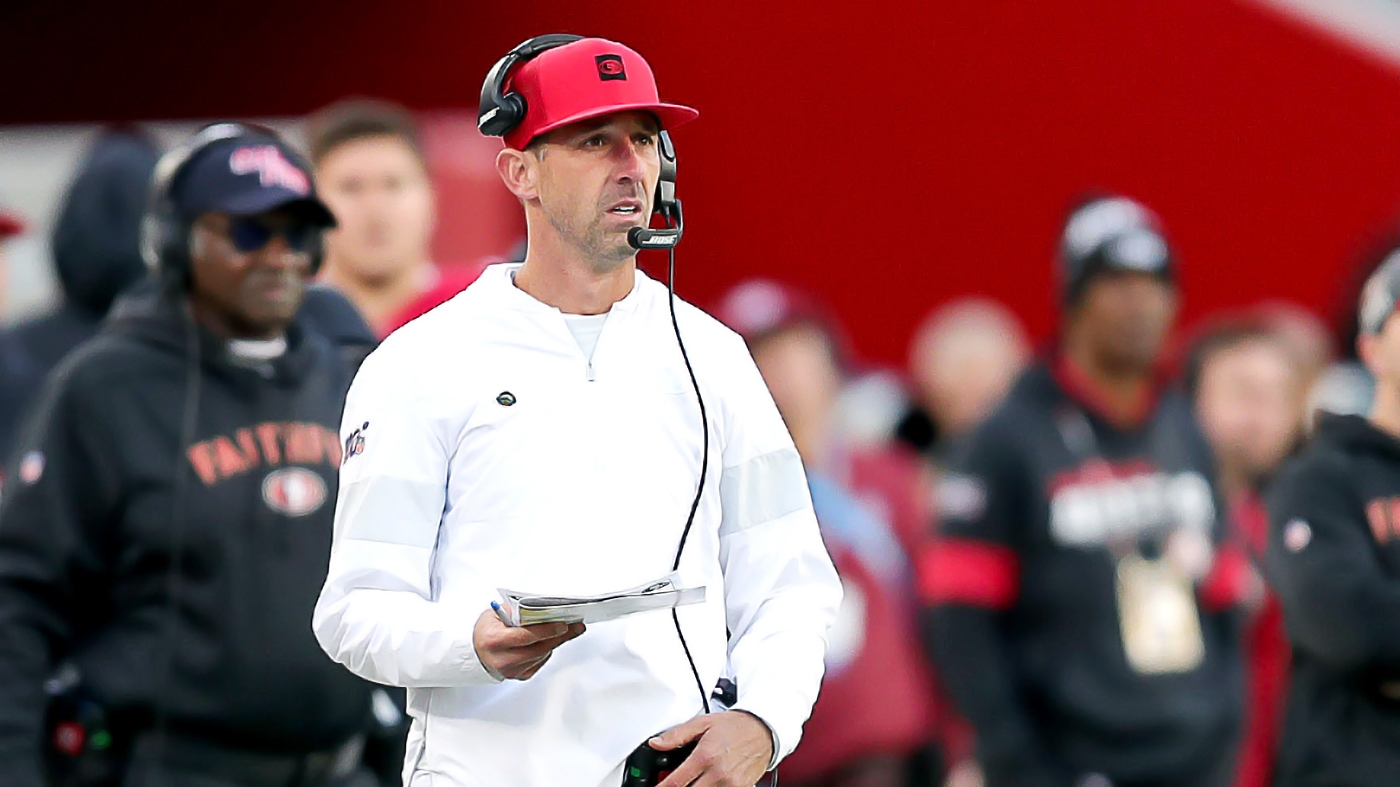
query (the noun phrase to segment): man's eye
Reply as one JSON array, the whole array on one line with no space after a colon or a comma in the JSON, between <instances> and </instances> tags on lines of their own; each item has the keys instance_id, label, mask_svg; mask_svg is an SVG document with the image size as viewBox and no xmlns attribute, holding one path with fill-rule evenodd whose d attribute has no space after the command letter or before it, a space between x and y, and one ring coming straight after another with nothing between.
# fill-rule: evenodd
<instances>
[{"instance_id":1,"label":"man's eye","mask_svg":"<svg viewBox=\"0 0 1400 787\"><path fill-rule=\"evenodd\" d=\"M647 146L656 145L657 138L653 135L646 135L638 137L637 142L640 145Z\"/></svg>"},{"instance_id":2,"label":"man's eye","mask_svg":"<svg viewBox=\"0 0 1400 787\"><path fill-rule=\"evenodd\" d=\"M583 142L586 147L602 147L606 142L606 138L600 135L596 135L588 138Z\"/></svg>"}]
</instances>

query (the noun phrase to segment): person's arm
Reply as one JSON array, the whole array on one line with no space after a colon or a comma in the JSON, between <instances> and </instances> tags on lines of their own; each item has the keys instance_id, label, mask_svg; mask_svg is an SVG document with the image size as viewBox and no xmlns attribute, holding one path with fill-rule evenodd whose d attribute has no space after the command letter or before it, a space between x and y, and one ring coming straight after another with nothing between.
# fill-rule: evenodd
<instances>
[{"instance_id":1,"label":"person's arm","mask_svg":"<svg viewBox=\"0 0 1400 787\"><path fill-rule=\"evenodd\" d=\"M1400 669L1400 578L1383 567L1363 502L1356 497L1350 474L1340 463L1314 457L1290 468L1274 483L1268 503L1270 524L1265 568L1282 604L1288 632L1294 646L1320 661L1348 671L1372 668ZM1389 523L1392 512L1383 511L1378 520Z\"/></svg>"},{"instance_id":2,"label":"person's arm","mask_svg":"<svg viewBox=\"0 0 1400 787\"><path fill-rule=\"evenodd\" d=\"M320 644L332 658L366 680L403 687L444 687L488 684L499 681L482 664L472 641L480 610L447 607L434 599L431 578L447 483L449 449L442 434L413 393L410 373L378 352L368 358L350 387L340 435L345 448L335 518L335 532L327 579L313 614L313 628Z\"/></svg>"},{"instance_id":3,"label":"person's arm","mask_svg":"<svg viewBox=\"0 0 1400 787\"><path fill-rule=\"evenodd\" d=\"M99 626L106 594L102 591L109 551L100 540L100 534L113 532L118 483L112 475L121 464L104 452L107 432L101 419L68 388L67 376L57 376L45 390L26 423L7 476L0 512L0 785L7 787L39 787L43 721L46 699L42 686L77 634Z\"/></svg>"},{"instance_id":4,"label":"person's arm","mask_svg":"<svg viewBox=\"0 0 1400 787\"><path fill-rule=\"evenodd\" d=\"M997 784L1038 785L1070 784L1069 775L1045 748L1018 691L1016 674L1003 630L1005 613L1016 604L1020 590L1019 528L1024 526L1028 479L1020 462L1014 438L1002 433L999 423L984 424L949 470L967 500L956 515L947 515L917 558L918 591L925 609L921 620L926 646L937 667L939 676L962 713L976 730L978 760Z\"/></svg>"},{"instance_id":5,"label":"person's arm","mask_svg":"<svg viewBox=\"0 0 1400 787\"><path fill-rule=\"evenodd\" d=\"M818 530L801 460L756 367L743 349L722 404L726 438L719 469L722 516L720 531L720 558L724 575L727 621L730 632L729 661L740 691L734 709L751 713L767 725L775 741L770 769L798 745L802 725L810 715L824 671L827 635L841 600L841 585Z\"/></svg>"}]
</instances>

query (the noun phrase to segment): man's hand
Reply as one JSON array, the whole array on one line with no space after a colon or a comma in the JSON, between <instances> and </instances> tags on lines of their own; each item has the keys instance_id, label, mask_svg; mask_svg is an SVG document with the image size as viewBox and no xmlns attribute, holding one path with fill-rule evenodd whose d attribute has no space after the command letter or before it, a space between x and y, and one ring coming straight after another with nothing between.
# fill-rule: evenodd
<instances>
[{"instance_id":1,"label":"man's hand","mask_svg":"<svg viewBox=\"0 0 1400 787\"><path fill-rule=\"evenodd\" d=\"M584 624L549 623L518 627L511 627L504 624L494 612L488 609L480 615L474 629L473 643L480 662L490 672L508 679L527 680L537 672L549 658L554 649L585 632Z\"/></svg>"},{"instance_id":2,"label":"man's hand","mask_svg":"<svg viewBox=\"0 0 1400 787\"><path fill-rule=\"evenodd\" d=\"M663 751L674 749L698 738L694 752L668 777L657 787L753 787L766 771L773 754L773 739L766 724L751 714L740 711L727 711L722 713L700 716L673 728L649 741L652 748Z\"/></svg>"}]
</instances>

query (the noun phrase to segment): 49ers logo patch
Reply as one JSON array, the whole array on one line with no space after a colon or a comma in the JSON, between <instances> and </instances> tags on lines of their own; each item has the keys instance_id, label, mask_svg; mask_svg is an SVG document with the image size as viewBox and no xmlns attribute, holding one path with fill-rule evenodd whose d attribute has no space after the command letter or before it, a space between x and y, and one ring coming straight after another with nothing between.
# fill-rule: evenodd
<instances>
[{"instance_id":1,"label":"49ers logo patch","mask_svg":"<svg viewBox=\"0 0 1400 787\"><path fill-rule=\"evenodd\" d=\"M624 63L620 55L613 54L604 54L595 56L600 81L627 80Z\"/></svg>"},{"instance_id":2,"label":"49ers logo patch","mask_svg":"<svg viewBox=\"0 0 1400 787\"><path fill-rule=\"evenodd\" d=\"M298 467L279 469L271 473L263 480L262 489L263 499L270 508L289 517L301 517L314 512L322 506L327 496L326 484L317 473Z\"/></svg>"}]
</instances>

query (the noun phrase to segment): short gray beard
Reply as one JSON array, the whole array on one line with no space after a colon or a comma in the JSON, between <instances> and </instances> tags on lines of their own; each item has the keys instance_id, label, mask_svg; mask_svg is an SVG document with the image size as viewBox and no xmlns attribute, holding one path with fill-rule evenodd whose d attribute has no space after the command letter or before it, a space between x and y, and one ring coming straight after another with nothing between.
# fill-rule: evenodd
<instances>
[{"instance_id":1,"label":"short gray beard","mask_svg":"<svg viewBox=\"0 0 1400 787\"><path fill-rule=\"evenodd\" d=\"M600 228L601 219L597 219L590 225L580 230L565 218L557 216L546 209L545 217L557 234L568 243L581 251L585 262L594 274L605 274L613 272L635 256L635 251L629 244L615 245L609 244Z\"/></svg>"}]
</instances>

